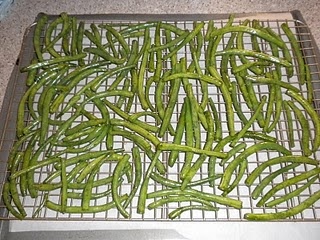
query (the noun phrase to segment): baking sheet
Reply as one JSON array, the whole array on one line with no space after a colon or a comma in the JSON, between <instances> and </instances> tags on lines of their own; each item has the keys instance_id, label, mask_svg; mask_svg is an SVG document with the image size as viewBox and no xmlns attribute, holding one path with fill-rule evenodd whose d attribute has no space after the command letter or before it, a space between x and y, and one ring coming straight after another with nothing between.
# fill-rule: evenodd
<instances>
[{"instance_id":1,"label":"baking sheet","mask_svg":"<svg viewBox=\"0 0 320 240\"><path fill-rule=\"evenodd\" d=\"M243 201L243 207L240 211L226 207L220 206L220 210L216 213L198 212L191 212L183 215L179 220L182 221L236 221L243 220L244 213L251 212L281 211L292 207L300 203L304 198L309 196L319 189L319 181L314 184L301 196L274 209L256 208L255 203L250 197L252 189L246 187L242 181L235 190L228 195L231 197L238 198ZM279 27L282 22L288 22L290 28L294 30L301 41L302 50L306 60L310 65L315 92L315 97L314 101L318 111L319 93L318 87L319 81L319 64L316 47L312 40L311 34L306 26L299 20L292 19L292 15L287 13L276 13L270 14L238 16L235 21L240 21L246 18L251 18L260 19L264 26L268 26L280 34L282 34ZM16 109L18 102L25 90L24 84L25 74L16 73L8 89L9 96L6 96L7 108L2 111L6 114L1 114L3 124L1 146L1 158L0 162L5 170L7 157L15 135L15 129ZM91 22L97 23L110 22L114 23L125 22L129 23L142 22L148 20L165 20L178 26L184 28L193 28L193 20L203 20L212 19L211 15L190 16L188 15L178 16L174 15L158 16L141 15L143 16L103 15L94 16L89 15L85 16L78 16L78 20L85 20L87 29ZM122 216L116 211L112 211L96 214L64 214L51 211L47 209L42 209L36 219L43 220L124 220ZM148 220L167 221L168 210L178 207L174 204L152 211L148 211L143 216L136 214L136 210L134 204L130 209L132 216L129 220ZM32 27L26 35L18 67L19 68L28 64L33 55L33 50L30 44L32 37ZM320 210L320 206L318 202L302 213L288 220L300 221L315 221L319 220ZM286 118L282 115L278 128L273 134L284 146L288 147ZM35 200L25 196L22 200L27 210L29 219L37 209L42 200L43 196L39 195ZM249 159L249 165L247 171L249 171L257 166L257 160L273 157L272 152L258 154ZM178 173L182 163L181 161L175 168L171 168L168 173L168 177L175 180L178 178ZM114 143L121 148L125 148L129 154L132 146L130 142L120 139ZM300 146L301 132L297 127L295 134L296 144L297 148L290 150L297 153L301 152ZM182 104L183 96L182 92L178 100L178 106L175 112L172 124L176 124ZM225 25L227 15L222 15L214 18L216 26L220 27ZM223 103L222 96L215 89L211 89L210 96L217 102ZM223 104L218 104L219 113L221 118L225 120L226 114ZM38 173L39 180L45 178L50 170L46 169L42 169ZM204 166L196 177L200 179L207 176L207 168ZM290 79L290 83L300 88L298 81L297 72L295 72L295 76ZM257 91L260 95L268 93L268 88L257 87ZM160 189L163 187L156 183L150 184L150 190ZM51 200L59 201L60 191L51 195ZM6 210L2 207L3 219L12 219L11 215L7 215ZM178 53L182 56L189 55L188 50L185 48ZM134 106L136 112L142 107L136 99ZM297 168L292 174L296 174L306 170L304 165L301 169ZM145 155L144 164L144 168L146 169L150 161ZM200 86L194 83L194 91L200 93ZM242 129L239 118L236 122L237 129ZM314 154L314 159L320 159L319 151ZM221 48L227 43L227 36L219 47ZM212 192L212 189L203 186L202 191L208 191ZM223 122L225 136L227 133L226 121ZM169 134L165 136L167 141L173 141ZM1 182L5 179L6 174L4 171L1 176ZM286 194L293 189L286 189L280 195ZM100 174L105 174L112 169L112 167L106 170ZM85 86L87 82L83 82L78 88ZM245 101L239 95L239 101L243 103ZM306 93L306 88L302 87L301 92ZM265 174L277 170L275 169L270 169ZM271 49L265 49L266 53ZM202 68L204 63L200 61ZM251 146L256 142L250 142ZM124 192L126 187L124 184L123 190ZM76 202L70 204L79 205ZM221 168L217 171L224 171ZM260 47L264 47L263 42ZM166 155L162 155L164 160ZM248 115L251 113L247 110ZM291 48L288 43L289 50ZM284 178L288 176L281 176ZM294 123L298 126L297 122Z\"/></svg>"}]
</instances>

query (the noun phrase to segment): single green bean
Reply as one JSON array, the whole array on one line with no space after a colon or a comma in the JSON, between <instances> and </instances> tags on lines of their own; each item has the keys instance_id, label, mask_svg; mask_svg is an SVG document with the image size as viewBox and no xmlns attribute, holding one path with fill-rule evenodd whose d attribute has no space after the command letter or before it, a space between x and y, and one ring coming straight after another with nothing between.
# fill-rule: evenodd
<instances>
[{"instance_id":1,"label":"single green bean","mask_svg":"<svg viewBox=\"0 0 320 240\"><path fill-rule=\"evenodd\" d=\"M42 55L41 46L41 34L44 28L48 21L48 16L45 14L43 14L39 19L37 22L34 33L33 42L34 48L38 61L41 62L44 60Z\"/></svg>"},{"instance_id":2,"label":"single green bean","mask_svg":"<svg viewBox=\"0 0 320 240\"><path fill-rule=\"evenodd\" d=\"M169 215L168 215L170 219L174 219L181 215L183 212L193 210L210 211L218 211L218 208L210 206L204 205L189 205L191 206L186 206L180 207L176 209L169 213Z\"/></svg>"},{"instance_id":3,"label":"single green bean","mask_svg":"<svg viewBox=\"0 0 320 240\"><path fill-rule=\"evenodd\" d=\"M302 147L303 153L305 156L309 156L312 154L312 150L311 152L309 144L310 140L310 129L308 120L305 117L300 109L291 101L287 101L287 103L291 109L292 109L300 124L302 129L301 145Z\"/></svg>"},{"instance_id":4,"label":"single green bean","mask_svg":"<svg viewBox=\"0 0 320 240\"><path fill-rule=\"evenodd\" d=\"M192 152L198 154L203 154L209 156L215 156L219 158L224 158L228 155L226 153L222 152L218 152L210 150L205 150L192 147L188 146L169 143L160 142L157 146L157 149L164 151L179 150L177 151Z\"/></svg>"},{"instance_id":5,"label":"single green bean","mask_svg":"<svg viewBox=\"0 0 320 240\"><path fill-rule=\"evenodd\" d=\"M126 211L124 207L121 203L121 199L118 193L118 186L119 186L118 182L125 167L129 162L130 156L131 155L124 155L122 159L122 160L119 161L115 168L113 172L113 179L111 187L112 187L112 196L116 206L118 210L122 215L123 217L127 218L129 217L129 213Z\"/></svg>"},{"instance_id":6,"label":"single green bean","mask_svg":"<svg viewBox=\"0 0 320 240\"><path fill-rule=\"evenodd\" d=\"M289 143L289 147L293 148L295 146L294 139L293 124L293 120L289 106L287 101L283 101L283 108L284 108L287 120L286 122L287 124L287 132Z\"/></svg>"}]
</instances>

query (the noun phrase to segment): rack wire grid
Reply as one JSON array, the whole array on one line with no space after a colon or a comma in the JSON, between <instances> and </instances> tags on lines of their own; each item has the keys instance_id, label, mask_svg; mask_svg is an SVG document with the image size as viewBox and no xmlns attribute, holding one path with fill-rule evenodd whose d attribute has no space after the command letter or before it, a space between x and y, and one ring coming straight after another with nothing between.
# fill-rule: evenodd
<instances>
[{"instance_id":1,"label":"rack wire grid","mask_svg":"<svg viewBox=\"0 0 320 240\"><path fill-rule=\"evenodd\" d=\"M319 178L299 195L272 208L264 207L256 207L257 200L252 199L251 195L254 189L264 177L285 166L285 164L278 164L266 169L250 187L246 186L243 179L227 196L243 201L243 207L239 209L216 204L219 210L215 212L209 211L187 211L174 221L243 221L245 213L259 213L280 212L296 206L320 189L320 183ZM172 210L191 203L169 203L155 209L148 210L143 214L138 214L136 207L139 196L135 196L132 202L128 207L130 218L126 219L115 209L94 213L70 214L53 211L43 206L43 202L46 197L54 203L59 203L61 199L61 189L57 189L48 193L39 191L37 198L19 195L27 214L26 219L47 220L146 220L169 221L168 215ZM16 131L15 127L18 103L26 90L25 84L26 74L17 72L8 88L4 108L6 114L2 114L2 128L0 160L1 168L1 190L9 172L5 171L10 150L14 142ZM292 54L291 46L280 26L283 22L287 22L299 41L304 58L310 67L314 92L314 103L316 111L320 111L319 87L320 74L317 50L308 27L302 22L298 20L261 20L260 24L265 27L269 27L283 38L288 48ZM283 110L276 128L269 135L276 138L279 143L288 149L294 154L301 154L301 148L302 130L298 120L294 119L294 147L289 147L288 134L288 122ZM227 119L227 113L222 94L216 86L209 85L209 97L212 98L217 108L223 131L223 137L228 136ZM248 165L245 171L245 176L262 163L269 159L280 156L278 152L269 150L258 152L248 157ZM318 201L301 213L287 219L284 221L320 221L320 202ZM167 169L165 177L172 180L179 181L179 174L184 163L184 153L180 153L177 163L172 167L167 166L168 152L164 151L160 157ZM115 29L120 30L132 24L146 22L135 20L108 20L85 17L85 29L90 29L90 24L110 23ZM28 33L25 38L18 68L27 65L34 54L31 42L33 34ZM311 167L303 164L275 178L263 191L264 193L277 184L290 177L295 176L307 170ZM284 69L282 70L282 81L286 81L299 89L304 96L307 92L306 87L299 84L296 56L293 55L294 71L294 76L289 79ZM181 87L170 123L175 128L180 115L182 105L186 94L183 88ZM114 136L114 148L124 149L126 153L131 155L132 148L135 144L131 141L121 136ZM85 78L76 85L64 101L62 108L68 103L71 98L100 73L95 73ZM40 183L52 173L54 165L52 164L35 170L34 181ZM96 179L104 179L111 175L116 165L116 161L103 164L96 175ZM193 29L195 21L187 20L171 20L163 21L174 25L182 29ZM218 189L219 179L213 188L207 183L193 188L200 191L219 195L223 192ZM287 187L276 193L272 199L286 195L306 183L308 179L297 184ZM189 43L177 52L178 59L185 56L188 66L192 60ZM200 103L202 97L201 84L196 80L190 80L194 94ZM254 89L258 99L269 94L269 88L265 85L254 85ZM206 161L196 174L193 180L200 180L208 177L208 165ZM252 114L241 94L237 91L237 98L246 117L250 118ZM92 101L85 105L85 109L100 118L102 113ZM165 186L150 179L148 193L165 189ZM103 205L111 201L111 195L90 201L91 206ZM131 114L143 111L139 98L135 97L130 113ZM124 179L120 187L120 194L129 193L133 185ZM107 90L118 75L109 77L100 87L97 92ZM200 55L200 66L203 72L205 68L204 55L208 46L205 42ZM270 45L259 38L259 45L263 52L271 54ZM5 206L1 203L1 219L16 219L6 211ZM143 168L144 173L150 164L150 160L145 153L141 153ZM168 102L170 86L166 83L162 96L164 105ZM224 49L231 35L226 33L218 46L218 50ZM152 83L149 94L151 103L155 106L155 87ZM245 48L250 49L252 46L250 36L244 33L244 40ZM81 206L81 199L68 199L68 206ZM214 20L214 25L218 28L225 26L228 19ZM238 132L242 129L243 124L235 113L235 127ZM110 186L105 185L94 188L94 193L100 193L108 190ZM139 119L153 125L157 125L154 118L148 116ZM62 120L67 120L76 111L72 108L62 116ZM128 38L128 45L134 39L139 42L139 49L143 44L144 37ZM173 68L169 59L163 63L163 71ZM41 94L41 90L36 94L33 108L37 108ZM201 132L201 146L205 145L206 132L202 127ZM166 142L173 142L173 137L167 132L162 140ZM63 54L62 44L59 40L55 46L56 51ZM257 144L258 140L246 139L247 147ZM155 74L147 69L144 75L145 81ZM221 167L217 161L216 166L216 173L223 173L225 166ZM85 116L81 115L73 123L77 124L87 120ZM261 132L260 126L254 123L250 130ZM94 148L95 151L106 150L105 143ZM101 28L102 41L106 44L105 29ZM308 114L305 114L311 125L311 134L314 134L314 127ZM231 82L236 81L232 74L230 64L228 70ZM111 118L120 118L118 114L109 109ZM84 47L91 46L91 42L85 36L84 41ZM161 32L161 43L166 44L165 32ZM61 155L67 159L78 155L69 153ZM316 151L311 157L320 160L320 152ZM118 102L118 97L109 97L108 101L114 103ZM150 28L150 35L154 42L155 28ZM208 21L206 19L202 34L206 34ZM30 114L26 108L26 122L31 120ZM57 27L53 34L53 38L62 30ZM51 152L56 153L62 150L58 147L54 147ZM49 134L55 131L55 126L50 126ZM85 61L91 61L92 57L89 53ZM283 99L290 99L283 90ZM234 25L240 24L241 20L235 19ZM155 200L156 199L147 199L147 205ZM119 90L124 86L124 80L119 85ZM69 174L74 166L67 167ZM74 188L73 193L82 193ZM217 62L221 62L221 58L217 57ZM27 142L23 145L23 149L27 147ZM48 60L51 55L45 55ZM228 145L224 150L229 151ZM115 45L116 49L121 46Z\"/></svg>"}]
</instances>

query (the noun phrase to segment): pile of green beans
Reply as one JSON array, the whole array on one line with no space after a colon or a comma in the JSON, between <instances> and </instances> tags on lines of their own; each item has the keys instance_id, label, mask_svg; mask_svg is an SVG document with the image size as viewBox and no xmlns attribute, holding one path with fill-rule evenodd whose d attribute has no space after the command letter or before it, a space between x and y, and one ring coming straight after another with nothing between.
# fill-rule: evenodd
<instances>
[{"instance_id":1,"label":"pile of green beans","mask_svg":"<svg viewBox=\"0 0 320 240\"><path fill-rule=\"evenodd\" d=\"M294 198L317 181L320 171L319 162L311 156L318 151L320 144L320 119L312 104L312 87L309 69L302 55L296 38L286 23L281 26L283 33L289 39L290 45L270 28L264 27L256 20L247 20L238 25L231 15L225 26L217 28L212 20L207 22L194 22L192 30L183 29L174 24L159 21L130 24L86 24L75 17L63 13L51 22L45 14L41 15L35 27L33 42L34 57L28 66L24 66L20 71L27 73L26 83L28 87L19 104L16 133L18 137L11 150L8 163L8 181L4 184L3 199L9 211L19 220L28 217L22 199L26 196L33 198L43 197L42 202L32 217L36 217L45 208L63 213L98 213L115 207L123 218L132 218L129 208L136 208L139 214L174 203L178 207L167 214L170 219L179 218L185 211L218 211L221 206L238 209L242 208L241 198L235 198L233 193L241 182L254 189L250 197L257 201L257 207L272 207ZM303 211L320 198L318 191L303 203L282 213L248 213L243 217L249 220L271 220L290 217ZM280 120L284 116L287 120L288 148L272 134L279 130ZM302 132L300 155L291 151L295 145L293 120L299 124ZM249 171L249 158L267 152L278 155L269 159L259 159L257 167ZM308 169L267 188L276 178L302 166ZM297 88L284 79L291 79L297 73L300 87L307 86L307 97ZM276 197L277 191L298 185L297 189L283 197ZM256 90L256 85L264 85L269 91L261 96ZM78 207L70 204L75 198L82 203ZM151 190L150 185L160 185L162 190ZM266 175L265 171L272 167L279 169ZM250 47L244 40L248 35L251 40ZM220 101L213 99L213 93L219 94ZM103 199L108 199L103 205L97 205ZM58 201L53 200L57 191L59 195ZM263 51L262 46L271 51ZM176 178L171 178L173 171Z\"/></svg>"}]
</instances>

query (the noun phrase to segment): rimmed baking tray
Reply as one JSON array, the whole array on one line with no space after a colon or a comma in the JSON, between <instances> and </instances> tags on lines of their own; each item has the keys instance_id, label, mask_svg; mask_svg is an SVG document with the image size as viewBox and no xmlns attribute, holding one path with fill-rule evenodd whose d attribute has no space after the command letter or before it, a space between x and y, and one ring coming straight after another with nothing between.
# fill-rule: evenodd
<instances>
[{"instance_id":1,"label":"rimmed baking tray","mask_svg":"<svg viewBox=\"0 0 320 240\"><path fill-rule=\"evenodd\" d=\"M0 135L1 139L0 146L0 175L1 191L7 175L7 161L11 147L16 138L16 126L17 110L19 102L26 89L25 83L26 73L20 73L19 69L29 64L34 55L32 40L35 26L31 26L26 32L23 42L21 52L6 91L0 118ZM284 35L280 27L281 23L287 22L299 41L303 56L310 68L314 93L314 107L319 113L320 107L320 60L318 50L308 27L305 23L299 11L292 12L245 14L236 14L235 23L239 23L245 19L258 19L263 26L268 26L278 33ZM243 208L239 210L221 206L217 213L195 212L190 212L181 216L177 221L242 221L245 213L256 212L277 212L292 208L320 189L320 181L316 181L301 195L271 210L264 207L258 209L250 196L253 190L242 182L228 195L243 201ZM130 204L129 211L132 215L129 219L125 219L116 211L110 211L97 214L64 214L52 211L45 208L37 212L39 206L43 200L44 195L40 194L35 200L27 196L21 198L28 215L26 219L33 220L75 221L80 220L108 220L113 221L118 220L141 221L168 221L168 212L179 205L167 205L158 209L146 212L144 215L136 214L136 206ZM87 28L91 23L95 23L128 24L140 22L161 20L174 24L179 27L187 29L192 27L194 21L206 21L213 19L217 27L221 27L226 24L229 14L207 15L132 15L112 14L110 15L76 15L77 19L84 21ZM320 203L318 202L301 213L284 221L320 221ZM286 120L282 115L277 130L272 133L284 146L288 146L288 140ZM215 99L221 119L226 118L226 112L222 102L221 94L212 89L209 96ZM256 167L260 159L273 157L272 153L267 152L249 159L248 171ZM0 219L5 220L15 219L7 211L3 204L0 204ZM133 144L123 139L118 139L117 145L122 148L129 152ZM166 175L173 179L177 179L179 170L183 163L179 163L176 168L172 168ZM300 129L295 129L295 135L297 148L291 149L292 152L301 152L299 141L301 137ZM176 124L182 104L183 94L178 98L178 107L175 111L173 124ZM196 177L200 179L207 176L207 170L204 166ZM289 82L294 85L298 82L298 74L295 68L294 75ZM45 177L49 169L42 169L37 173L39 178ZM261 87L257 88L258 94L265 94L268 90ZM158 190L163 186L153 183L149 188ZM190 54L186 48L179 53L182 57ZM145 170L150 160L145 156L143 160ZM208 191L212 193L216 191L202 186L201 191ZM134 109L141 109L138 99L134 104ZM320 160L320 153L316 152L312 155L315 159ZM59 199L60 192L52 194L52 199ZM307 89L297 85L302 93L306 93ZM285 195L293 189L286 189L280 194ZM225 38L219 47L224 46L229 39ZM227 129L223 120L224 135L228 134ZM296 174L305 169L296 169L291 174ZM241 128L240 120L236 120L235 125ZM195 86L195 91L200 92L200 86ZM58 16L49 16L50 21ZM166 135L166 140L171 141L170 136ZM269 173L277 169L268 169ZM282 176L281 181L288 176ZM70 204L76 205L79 203L75 202ZM36 211L37 216L32 217ZM263 42L260 47L264 47ZM295 121L295 126L299 125ZM251 141L251 145L256 143ZM291 48L287 41L289 49ZM57 43L58 47L62 45ZM82 86L86 85L85 81Z\"/></svg>"}]
</instances>

